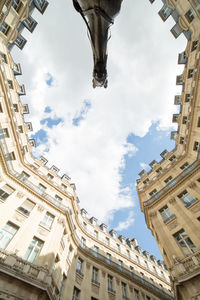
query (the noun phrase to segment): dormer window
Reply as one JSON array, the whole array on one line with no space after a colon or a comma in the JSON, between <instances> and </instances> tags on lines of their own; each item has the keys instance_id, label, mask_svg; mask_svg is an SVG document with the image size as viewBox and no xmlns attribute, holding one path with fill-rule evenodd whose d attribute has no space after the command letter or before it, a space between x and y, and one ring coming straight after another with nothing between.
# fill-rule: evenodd
<instances>
[{"instance_id":1,"label":"dormer window","mask_svg":"<svg viewBox=\"0 0 200 300\"><path fill-rule=\"evenodd\" d=\"M155 171L159 174L162 172L162 167L160 167Z\"/></svg>"},{"instance_id":2,"label":"dormer window","mask_svg":"<svg viewBox=\"0 0 200 300\"><path fill-rule=\"evenodd\" d=\"M145 185L149 182L149 178L147 178L147 179L143 181L144 186Z\"/></svg>"},{"instance_id":3,"label":"dormer window","mask_svg":"<svg viewBox=\"0 0 200 300\"><path fill-rule=\"evenodd\" d=\"M97 224L97 219L93 217L89 219L91 220L90 221L92 225L96 226Z\"/></svg>"},{"instance_id":4,"label":"dormer window","mask_svg":"<svg viewBox=\"0 0 200 300\"><path fill-rule=\"evenodd\" d=\"M86 217L87 213L87 211L83 208L82 207L81 212L82 217Z\"/></svg>"},{"instance_id":5,"label":"dormer window","mask_svg":"<svg viewBox=\"0 0 200 300\"><path fill-rule=\"evenodd\" d=\"M176 158L175 154L174 156L173 154L169 159L169 161L173 162Z\"/></svg>"}]
</instances>

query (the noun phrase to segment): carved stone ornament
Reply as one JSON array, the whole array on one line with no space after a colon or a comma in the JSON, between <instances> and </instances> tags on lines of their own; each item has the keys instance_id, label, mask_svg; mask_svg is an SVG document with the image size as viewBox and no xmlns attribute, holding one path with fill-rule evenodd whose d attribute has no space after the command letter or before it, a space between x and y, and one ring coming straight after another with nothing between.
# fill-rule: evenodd
<instances>
[{"instance_id":1,"label":"carved stone ornament","mask_svg":"<svg viewBox=\"0 0 200 300\"><path fill-rule=\"evenodd\" d=\"M193 182L189 184L189 188L193 189L198 185L194 182Z\"/></svg>"},{"instance_id":2,"label":"carved stone ornament","mask_svg":"<svg viewBox=\"0 0 200 300\"><path fill-rule=\"evenodd\" d=\"M86 262L86 265L87 269L90 269L91 264L88 262Z\"/></svg>"},{"instance_id":3,"label":"carved stone ornament","mask_svg":"<svg viewBox=\"0 0 200 300\"><path fill-rule=\"evenodd\" d=\"M200 203L196 203L198 202L194 203L194 205L190 208L190 212L191 211L194 213L198 212L199 210L200 212Z\"/></svg>"},{"instance_id":4,"label":"carved stone ornament","mask_svg":"<svg viewBox=\"0 0 200 300\"><path fill-rule=\"evenodd\" d=\"M129 287L131 294L133 291L133 286L131 284Z\"/></svg>"},{"instance_id":5,"label":"carved stone ornament","mask_svg":"<svg viewBox=\"0 0 200 300\"><path fill-rule=\"evenodd\" d=\"M102 270L102 275L105 279L106 272Z\"/></svg>"},{"instance_id":6,"label":"carved stone ornament","mask_svg":"<svg viewBox=\"0 0 200 300\"><path fill-rule=\"evenodd\" d=\"M148 215L152 218L153 218L157 216L157 212L155 211L152 212Z\"/></svg>"},{"instance_id":7,"label":"carved stone ornament","mask_svg":"<svg viewBox=\"0 0 200 300\"><path fill-rule=\"evenodd\" d=\"M58 217L57 221L58 223L63 225L64 228L65 219L64 221L64 218L60 217Z\"/></svg>"},{"instance_id":8,"label":"carved stone ornament","mask_svg":"<svg viewBox=\"0 0 200 300\"><path fill-rule=\"evenodd\" d=\"M170 222L167 226L170 231L177 227L178 225L177 219L174 219L174 220Z\"/></svg>"},{"instance_id":9,"label":"carved stone ornament","mask_svg":"<svg viewBox=\"0 0 200 300\"><path fill-rule=\"evenodd\" d=\"M116 278L116 284L119 285L120 283L120 282L119 278Z\"/></svg>"},{"instance_id":10,"label":"carved stone ornament","mask_svg":"<svg viewBox=\"0 0 200 300\"><path fill-rule=\"evenodd\" d=\"M170 199L169 202L171 204L175 204L176 200L176 198L174 197Z\"/></svg>"},{"instance_id":11,"label":"carved stone ornament","mask_svg":"<svg viewBox=\"0 0 200 300\"><path fill-rule=\"evenodd\" d=\"M24 195L22 192L17 192L17 195L16 196L21 199L22 197L23 199Z\"/></svg>"},{"instance_id":12,"label":"carved stone ornament","mask_svg":"<svg viewBox=\"0 0 200 300\"><path fill-rule=\"evenodd\" d=\"M40 212L44 211L44 207L42 205L38 205L38 209Z\"/></svg>"}]
</instances>

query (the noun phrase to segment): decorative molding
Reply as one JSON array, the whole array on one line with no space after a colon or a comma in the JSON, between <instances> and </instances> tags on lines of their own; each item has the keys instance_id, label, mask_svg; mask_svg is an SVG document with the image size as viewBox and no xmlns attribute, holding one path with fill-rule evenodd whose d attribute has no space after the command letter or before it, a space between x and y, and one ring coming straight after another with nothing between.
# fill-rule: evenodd
<instances>
[{"instance_id":1,"label":"decorative molding","mask_svg":"<svg viewBox=\"0 0 200 300\"><path fill-rule=\"evenodd\" d=\"M174 219L174 220L170 222L167 226L167 227L170 231L177 227L178 224L177 219Z\"/></svg>"},{"instance_id":2,"label":"decorative molding","mask_svg":"<svg viewBox=\"0 0 200 300\"><path fill-rule=\"evenodd\" d=\"M174 197L170 199L169 202L169 203L174 205L176 201L176 198Z\"/></svg>"},{"instance_id":3,"label":"decorative molding","mask_svg":"<svg viewBox=\"0 0 200 300\"><path fill-rule=\"evenodd\" d=\"M64 218L60 217L58 217L57 220L58 223L63 225L64 228L65 222Z\"/></svg>"},{"instance_id":4,"label":"decorative molding","mask_svg":"<svg viewBox=\"0 0 200 300\"><path fill-rule=\"evenodd\" d=\"M152 212L148 215L152 218L153 218L157 216L157 212L155 211Z\"/></svg>"},{"instance_id":5,"label":"decorative molding","mask_svg":"<svg viewBox=\"0 0 200 300\"><path fill-rule=\"evenodd\" d=\"M194 182L193 182L189 184L189 188L193 189L198 185Z\"/></svg>"},{"instance_id":6,"label":"decorative molding","mask_svg":"<svg viewBox=\"0 0 200 300\"><path fill-rule=\"evenodd\" d=\"M102 276L105 278L106 273L103 269L102 272Z\"/></svg>"},{"instance_id":7,"label":"decorative molding","mask_svg":"<svg viewBox=\"0 0 200 300\"><path fill-rule=\"evenodd\" d=\"M90 264L87 260L86 265L87 269L90 269L91 263Z\"/></svg>"},{"instance_id":8,"label":"decorative molding","mask_svg":"<svg viewBox=\"0 0 200 300\"><path fill-rule=\"evenodd\" d=\"M38 209L37 207L38 211L42 212L43 210L44 212L44 206L40 205L38 205Z\"/></svg>"}]
</instances>

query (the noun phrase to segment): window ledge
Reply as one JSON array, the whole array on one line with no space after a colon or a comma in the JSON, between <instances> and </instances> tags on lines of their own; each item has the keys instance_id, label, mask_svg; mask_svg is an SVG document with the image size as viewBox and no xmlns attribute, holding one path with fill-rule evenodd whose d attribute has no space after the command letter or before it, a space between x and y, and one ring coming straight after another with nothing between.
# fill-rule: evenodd
<instances>
[{"instance_id":1,"label":"window ledge","mask_svg":"<svg viewBox=\"0 0 200 300\"><path fill-rule=\"evenodd\" d=\"M100 283L98 282L91 281L92 284L99 288L100 287Z\"/></svg>"},{"instance_id":2,"label":"window ledge","mask_svg":"<svg viewBox=\"0 0 200 300\"><path fill-rule=\"evenodd\" d=\"M21 215L26 218L30 217L28 216L30 215L27 215L19 210L17 208L16 211L19 215Z\"/></svg>"},{"instance_id":3,"label":"window ledge","mask_svg":"<svg viewBox=\"0 0 200 300\"><path fill-rule=\"evenodd\" d=\"M190 204L192 205L186 206L184 206L188 209L189 209L193 207L198 203L200 203L200 201L198 199L194 199L197 200L192 203Z\"/></svg>"},{"instance_id":4,"label":"window ledge","mask_svg":"<svg viewBox=\"0 0 200 300\"><path fill-rule=\"evenodd\" d=\"M46 226L40 223L39 226L40 227L41 227L47 231L50 232L51 230L51 228L44 227Z\"/></svg>"},{"instance_id":5,"label":"window ledge","mask_svg":"<svg viewBox=\"0 0 200 300\"><path fill-rule=\"evenodd\" d=\"M169 223L173 222L176 218L175 214L172 218L168 219L165 221L163 222L166 224L171 224Z\"/></svg>"}]
</instances>

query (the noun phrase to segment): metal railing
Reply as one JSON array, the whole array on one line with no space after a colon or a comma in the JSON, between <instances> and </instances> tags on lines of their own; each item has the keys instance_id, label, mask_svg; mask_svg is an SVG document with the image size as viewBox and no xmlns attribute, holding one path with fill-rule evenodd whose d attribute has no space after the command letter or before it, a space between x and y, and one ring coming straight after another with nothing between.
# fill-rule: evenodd
<instances>
[{"instance_id":1,"label":"metal railing","mask_svg":"<svg viewBox=\"0 0 200 300\"><path fill-rule=\"evenodd\" d=\"M164 299L169 300L173 300L174 298L170 295L168 294L164 291L160 289L156 286L144 279L139 276L128 269L124 268L126 267L120 268L120 265L111 260L111 259L108 261L107 257L99 253L94 255L94 251L90 248L85 245L83 246L79 237L77 234L76 230L73 230L73 235L77 243L83 252L84 252L100 262L105 264L114 269L115 271L120 272L124 275L129 277L129 279L131 279L149 289L155 292L158 296L162 296L163 298ZM73 223L72 217L68 208L67 212L67 215L71 224L71 228L76 228L75 227Z\"/></svg>"},{"instance_id":2,"label":"metal railing","mask_svg":"<svg viewBox=\"0 0 200 300\"><path fill-rule=\"evenodd\" d=\"M176 186L183 178L189 174L200 165L200 151L198 151L198 156L196 161L190 165L179 174L174 180L177 183L172 186L168 185L167 185L159 191L149 199L143 203L143 206L146 207L152 204L153 203L162 196L168 191L172 188Z\"/></svg>"}]
</instances>

